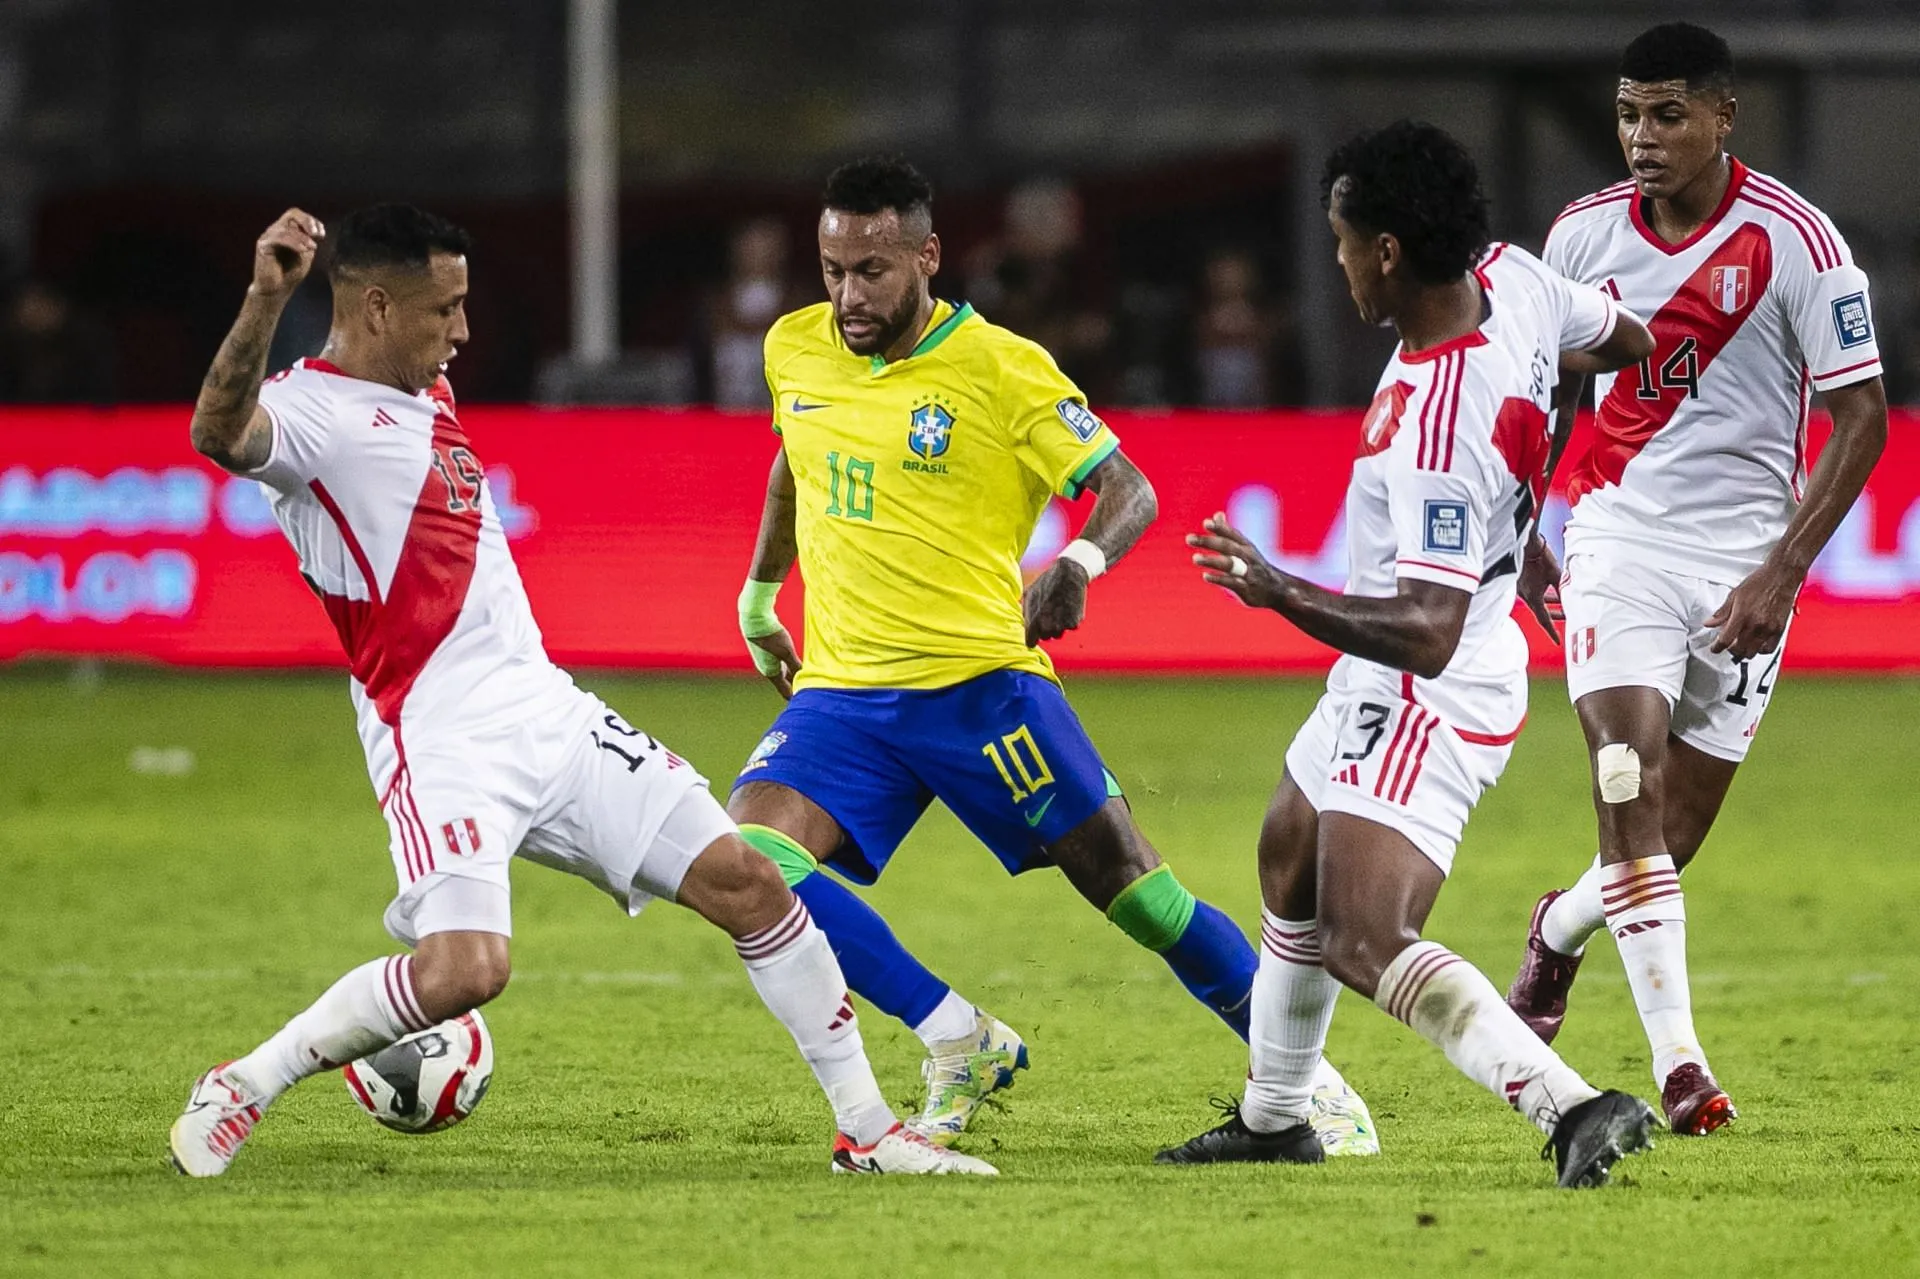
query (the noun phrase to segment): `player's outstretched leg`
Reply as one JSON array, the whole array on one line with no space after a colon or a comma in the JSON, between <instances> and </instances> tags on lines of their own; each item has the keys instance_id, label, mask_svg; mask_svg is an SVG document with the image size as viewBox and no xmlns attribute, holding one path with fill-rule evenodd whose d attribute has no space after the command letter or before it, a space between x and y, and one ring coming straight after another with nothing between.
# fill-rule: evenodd
<instances>
[{"instance_id":1,"label":"player's outstretched leg","mask_svg":"<svg viewBox=\"0 0 1920 1279\"><path fill-rule=\"evenodd\" d=\"M510 970L507 936L495 933L456 930L423 937L415 954L391 956L364 964L342 977L311 1005L251 1053L208 1070L194 1084L185 1110L169 1133L174 1167L189 1176L204 1177L223 1174L272 1101L300 1080L377 1051L403 1037L483 1005L504 989ZM495 886L456 881L450 892L490 892Z\"/></svg>"},{"instance_id":2,"label":"player's outstretched leg","mask_svg":"<svg viewBox=\"0 0 1920 1279\"><path fill-rule=\"evenodd\" d=\"M771 860L825 934L852 990L879 1010L907 1024L928 1048L922 1071L927 1090L924 1108L910 1126L942 1145L958 1137L986 1096L1013 1083L1016 1071L1026 1069L1030 1058L1025 1043L1012 1029L957 994L902 945L884 919L855 894L819 869L817 861L799 842L766 824L742 823L741 837Z\"/></svg>"},{"instance_id":3,"label":"player's outstretched leg","mask_svg":"<svg viewBox=\"0 0 1920 1279\"><path fill-rule=\"evenodd\" d=\"M1320 879L1321 939L1328 969L1341 981L1436 1045L1458 1068L1547 1133L1562 1187L1601 1185L1616 1159L1649 1146L1654 1113L1637 1099L1593 1088L1526 1027L1478 968L1445 947L1418 936L1444 877L1439 869L1403 835L1383 825L1342 812L1322 814Z\"/></svg>"},{"instance_id":4,"label":"player's outstretched leg","mask_svg":"<svg viewBox=\"0 0 1920 1279\"><path fill-rule=\"evenodd\" d=\"M1324 1156L1378 1154L1380 1144L1365 1104L1324 1058L1323 1051L1339 988L1322 966L1315 912L1318 815L1289 775L1282 777L1263 824L1258 848L1262 896L1262 941L1251 991L1248 1083L1244 1099L1220 1125L1156 1156L1161 1163L1197 1163L1226 1161L1317 1162Z\"/></svg>"},{"instance_id":5,"label":"player's outstretched leg","mask_svg":"<svg viewBox=\"0 0 1920 1279\"><path fill-rule=\"evenodd\" d=\"M1711 807L1716 810L1732 775L1732 764L1713 760L1669 737L1669 706L1664 694L1655 688L1634 686L1604 689L1581 696L1576 705L1594 765L1600 843L1600 892L1607 927L1615 939L1652 1052L1653 1074L1674 1132L1699 1136L1725 1125L1736 1116L1730 1099L1714 1080L1693 1022L1686 952L1686 911L1676 861L1667 845L1669 781L1687 782L1703 770L1715 777ZM1676 815L1701 808L1698 785L1686 785L1676 802ZM1695 828L1689 854L1706 828L1695 815L1687 823Z\"/></svg>"},{"instance_id":6,"label":"player's outstretched leg","mask_svg":"<svg viewBox=\"0 0 1920 1279\"><path fill-rule=\"evenodd\" d=\"M931 1174L962 1173L992 1175L996 1170L986 1162L934 1145L899 1122L883 1098L866 1056L846 983L826 937L771 862L734 834L716 839L693 861L678 889L678 900L731 934L761 1000L788 1029L831 1104L838 1128L830 1163L835 1172Z\"/></svg>"},{"instance_id":7,"label":"player's outstretched leg","mask_svg":"<svg viewBox=\"0 0 1920 1279\"><path fill-rule=\"evenodd\" d=\"M1229 1025L1244 1040L1249 1034L1249 1002L1257 960L1244 935L1230 918L1186 889L1137 828L1124 799L1111 798L1095 813L1045 850L1079 892L1136 943L1159 955L1187 991Z\"/></svg>"}]
</instances>

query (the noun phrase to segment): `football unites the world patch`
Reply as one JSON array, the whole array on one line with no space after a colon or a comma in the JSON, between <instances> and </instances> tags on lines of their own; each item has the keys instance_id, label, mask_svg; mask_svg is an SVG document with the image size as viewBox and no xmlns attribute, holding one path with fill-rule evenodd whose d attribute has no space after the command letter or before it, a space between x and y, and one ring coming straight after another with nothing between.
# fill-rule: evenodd
<instances>
[{"instance_id":1,"label":"football unites the world patch","mask_svg":"<svg viewBox=\"0 0 1920 1279\"><path fill-rule=\"evenodd\" d=\"M1870 314L1864 292L1857 292L1835 300L1832 304L1833 321L1840 344L1843 349L1856 347L1872 341L1873 337Z\"/></svg>"},{"instance_id":2,"label":"football unites the world patch","mask_svg":"<svg viewBox=\"0 0 1920 1279\"><path fill-rule=\"evenodd\" d=\"M1056 407L1059 416L1081 442L1090 442L1104 425L1101 419L1079 401L1070 398L1059 401Z\"/></svg>"},{"instance_id":3,"label":"football unites the world patch","mask_svg":"<svg viewBox=\"0 0 1920 1279\"><path fill-rule=\"evenodd\" d=\"M1467 507L1463 501L1428 500L1425 504L1423 546L1427 552L1463 554L1467 549Z\"/></svg>"},{"instance_id":4,"label":"football unites the world patch","mask_svg":"<svg viewBox=\"0 0 1920 1279\"><path fill-rule=\"evenodd\" d=\"M784 732L776 730L767 733L756 746L741 770L742 774L766 767L769 759L788 741L788 735Z\"/></svg>"}]
</instances>

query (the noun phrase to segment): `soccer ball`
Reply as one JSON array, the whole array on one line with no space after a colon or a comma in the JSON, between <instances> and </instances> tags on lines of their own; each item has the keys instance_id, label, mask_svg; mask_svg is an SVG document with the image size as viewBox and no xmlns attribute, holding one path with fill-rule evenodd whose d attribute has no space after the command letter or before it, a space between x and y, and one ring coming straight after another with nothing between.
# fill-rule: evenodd
<instances>
[{"instance_id":1,"label":"soccer ball","mask_svg":"<svg viewBox=\"0 0 1920 1279\"><path fill-rule=\"evenodd\" d=\"M465 1119L480 1103L489 1088L493 1067L492 1038L478 1010L407 1036L374 1054L346 1064L341 1070L348 1089L358 1104L383 1125L403 1133L426 1133L441 1130Z\"/></svg>"}]
</instances>

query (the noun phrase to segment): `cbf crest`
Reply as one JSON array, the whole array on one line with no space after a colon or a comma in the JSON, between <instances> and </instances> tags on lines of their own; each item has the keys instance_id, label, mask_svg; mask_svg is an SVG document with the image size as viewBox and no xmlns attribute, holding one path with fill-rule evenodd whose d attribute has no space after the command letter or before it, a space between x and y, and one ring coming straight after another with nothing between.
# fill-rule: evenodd
<instances>
[{"instance_id":1,"label":"cbf crest","mask_svg":"<svg viewBox=\"0 0 1920 1279\"><path fill-rule=\"evenodd\" d=\"M949 409L937 402L928 402L913 409L911 413L908 446L911 452L924 461L932 461L947 453L955 420Z\"/></svg>"}]
</instances>

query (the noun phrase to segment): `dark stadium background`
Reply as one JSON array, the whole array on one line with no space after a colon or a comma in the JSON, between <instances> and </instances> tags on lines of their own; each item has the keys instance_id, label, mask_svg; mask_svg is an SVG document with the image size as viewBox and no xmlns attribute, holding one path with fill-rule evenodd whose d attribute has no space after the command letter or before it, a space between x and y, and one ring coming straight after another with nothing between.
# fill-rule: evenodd
<instances>
[{"instance_id":1,"label":"dark stadium background","mask_svg":"<svg viewBox=\"0 0 1920 1279\"><path fill-rule=\"evenodd\" d=\"M617 128L619 369L568 377L569 324L569 4L520 0L341 0L318 7L211 0L12 0L0 5L0 397L98 402L188 398L245 282L247 238L294 200L324 216L374 198L408 197L468 222L482 244L463 396L499 402L584 395L642 402L711 402L717 391L712 358L733 235L756 218L773 218L787 255L781 283L805 295L813 197L832 164L869 149L901 149L937 182L947 292L973 293L982 310L1060 337L1061 357L1101 404L1350 404L1367 398L1383 347L1346 308L1312 191L1318 160L1333 140L1389 111L1426 117L1456 132L1482 159L1500 234L1536 246L1562 203L1623 175L1609 129L1612 63L1626 37L1682 8L1634 0L1267 0L941 0L890 6L712 0L692 6L593 0L617 13L617 86L606 101ZM1920 14L1895 0L1706 0L1683 9L1724 31L1742 63L1737 152L1832 212L1871 275L1894 401L1920 398L1919 211L1909 187L1920 158ZM1239 254L1259 333L1223 363L1258 374L1207 376L1209 257ZM1082 225L1036 262L1007 245L1008 200L1065 193ZM282 343L283 360L312 338L312 324ZM46 333L46 294L68 308Z\"/></svg>"}]
</instances>

